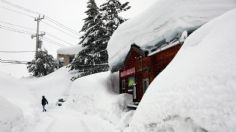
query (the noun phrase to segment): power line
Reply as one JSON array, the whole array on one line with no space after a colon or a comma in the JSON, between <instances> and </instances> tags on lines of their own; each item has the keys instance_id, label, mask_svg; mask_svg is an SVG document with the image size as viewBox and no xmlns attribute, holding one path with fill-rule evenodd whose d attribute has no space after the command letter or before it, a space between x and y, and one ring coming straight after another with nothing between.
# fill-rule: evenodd
<instances>
[{"instance_id":1,"label":"power line","mask_svg":"<svg viewBox=\"0 0 236 132\"><path fill-rule=\"evenodd\" d=\"M19 25L13 24L5 21L1 21L0 19L0 23L13 26L21 28L30 30L34 30L35 29L31 28Z\"/></svg>"},{"instance_id":2,"label":"power line","mask_svg":"<svg viewBox=\"0 0 236 132\"><path fill-rule=\"evenodd\" d=\"M0 63L5 63L18 64L29 64L31 63L27 61L23 61L13 60L6 60L0 59Z\"/></svg>"},{"instance_id":3,"label":"power line","mask_svg":"<svg viewBox=\"0 0 236 132\"><path fill-rule=\"evenodd\" d=\"M55 39L57 39L63 42L64 43L66 43L64 44L63 44L62 44L51 39L49 38L43 40L45 40L49 42L57 45L61 47L69 46L70 44L70 46L74 46L74 45L68 42L63 40L56 36L49 33L47 33L48 35L49 36ZM0 25L0 29L4 29L5 30L14 32L28 35L30 35L33 33L23 30L17 29L12 27ZM64 45L66 44L67 44L68 45Z\"/></svg>"},{"instance_id":4,"label":"power line","mask_svg":"<svg viewBox=\"0 0 236 132\"><path fill-rule=\"evenodd\" d=\"M0 53L31 53L36 51L0 51Z\"/></svg>"},{"instance_id":5,"label":"power line","mask_svg":"<svg viewBox=\"0 0 236 132\"><path fill-rule=\"evenodd\" d=\"M0 63L4 63L17 64L29 64L31 62L24 63L26 62L13 62L15 61L11 62L4 62L0 61Z\"/></svg>"},{"instance_id":6,"label":"power line","mask_svg":"<svg viewBox=\"0 0 236 132\"><path fill-rule=\"evenodd\" d=\"M34 30L35 29L23 26L14 24L4 21L1 21L0 19L0 23L3 23L4 24L13 26L26 29L30 30ZM47 35L51 37L59 40L66 44L71 45L69 46L73 46L75 45L62 39L61 38L51 34L47 32ZM12 27L6 27L9 28L13 29ZM14 29L14 30L18 30L16 29ZM23 32L25 31L20 31Z\"/></svg>"},{"instance_id":7,"label":"power line","mask_svg":"<svg viewBox=\"0 0 236 132\"><path fill-rule=\"evenodd\" d=\"M10 2L5 0L0 0L1 2L9 5L16 8L23 10L23 11L35 14L39 15L40 13L26 8L16 4Z\"/></svg>"},{"instance_id":8,"label":"power line","mask_svg":"<svg viewBox=\"0 0 236 132\"><path fill-rule=\"evenodd\" d=\"M22 15L32 18L33 18L35 17L28 14L21 12L17 10L12 9L4 7L5 6L0 6L0 8L4 9L8 11L9 11Z\"/></svg>"},{"instance_id":9,"label":"power line","mask_svg":"<svg viewBox=\"0 0 236 132\"><path fill-rule=\"evenodd\" d=\"M71 28L70 28L55 20L47 16L45 16L46 19L55 24L59 26L59 27L64 29L74 34L79 35L79 33Z\"/></svg>"},{"instance_id":10,"label":"power line","mask_svg":"<svg viewBox=\"0 0 236 132\"><path fill-rule=\"evenodd\" d=\"M44 21L41 22L49 26L50 27L55 29L73 38L79 39L77 37L77 35L73 35L68 33L57 27L52 25L53 24L50 24Z\"/></svg>"},{"instance_id":11,"label":"power line","mask_svg":"<svg viewBox=\"0 0 236 132\"><path fill-rule=\"evenodd\" d=\"M55 26L52 25L46 22L42 21L44 23L50 27L51 27L58 30L59 31L71 37L78 39L78 32L77 32L71 28L70 28L55 20L50 17L46 16L46 19L55 25ZM12 3L6 0L0 0L0 2L4 3L10 6L32 14L37 14L37 15L41 14L41 13L31 10L17 4ZM0 29L1 28L5 30L11 31L24 34L33 34L26 31L21 30L13 28L0 25ZM10 9L2 6L0 6L0 8L6 9L6 10L10 11L23 15L33 18L35 18L34 17L25 13L17 11L17 10ZM44 40L57 45L61 47L62 45L63 47L66 46L58 42L51 40L53 39L46 38ZM70 45L74 45L61 39L53 35L48 35L50 36L64 42L65 43ZM11 24L12 26L14 25L12 24ZM64 31L66 30L67 32ZM14 26L16 26L15 24ZM70 35L69 33L70 31ZM19 28L19 25L18 26Z\"/></svg>"},{"instance_id":12,"label":"power line","mask_svg":"<svg viewBox=\"0 0 236 132\"><path fill-rule=\"evenodd\" d=\"M0 24L0 29L4 29L5 30L14 32L24 34L31 35L29 34L33 34L27 31L16 29L14 28L1 25Z\"/></svg>"},{"instance_id":13,"label":"power line","mask_svg":"<svg viewBox=\"0 0 236 132\"><path fill-rule=\"evenodd\" d=\"M46 36L47 35L51 37L59 40L65 43L66 44L71 45L69 46L74 46L74 44L68 42L59 38L59 37L53 35L47 32Z\"/></svg>"},{"instance_id":14,"label":"power line","mask_svg":"<svg viewBox=\"0 0 236 132\"><path fill-rule=\"evenodd\" d=\"M79 36L79 33L71 28L68 27L52 18L48 16L45 16L45 18L49 21L53 23L59 27L70 32L71 33L77 36ZM28 9L24 7L10 2L5 0L0 0L0 1L13 7L17 8L26 12L27 12L39 15L40 13L41 15L41 13ZM13 11L16 12L18 11ZM32 17L31 15L30 17Z\"/></svg>"},{"instance_id":15,"label":"power line","mask_svg":"<svg viewBox=\"0 0 236 132\"><path fill-rule=\"evenodd\" d=\"M45 37L42 39L52 44L54 44L60 47L67 47L67 46L53 40Z\"/></svg>"}]
</instances>

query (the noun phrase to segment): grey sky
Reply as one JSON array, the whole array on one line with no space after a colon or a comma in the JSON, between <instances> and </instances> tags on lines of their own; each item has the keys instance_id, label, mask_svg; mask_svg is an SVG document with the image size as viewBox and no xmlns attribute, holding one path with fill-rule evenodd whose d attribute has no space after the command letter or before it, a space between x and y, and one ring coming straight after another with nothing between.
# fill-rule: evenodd
<instances>
[{"instance_id":1,"label":"grey sky","mask_svg":"<svg viewBox=\"0 0 236 132\"><path fill-rule=\"evenodd\" d=\"M81 28L83 24L83 20L86 16L84 12L86 9L86 4L87 0L6 0L15 4L20 5L28 9L39 12L48 16L74 30L78 32ZM6 23L9 23L22 26L27 27L27 31L31 33L35 33L36 27L36 23L33 18L22 14L26 14L34 17L38 16L36 14L25 12L6 4L0 0L0 25L11 27L13 26ZM35 40L31 39L30 35L17 33L12 32L4 30L0 28L0 51L31 51L35 50ZM40 26L40 31L46 31L46 34L45 38L49 38L64 45L70 45L63 42L65 41L73 45L77 44L79 36L73 35L68 35L61 32L49 26L50 25L54 25L47 20L43 21ZM128 0L132 8L123 15L127 18L131 19L135 16L142 12L158 0L148 0L148 2L144 0ZM4 64L0 63L0 72L5 72L17 77L26 76L28 75L25 65L20 65ZM35 53L20 53L14 54L0 53L0 59L7 59L14 60L29 61L33 59ZM44 41L43 45L55 58L57 49L63 47ZM64 41L60 41L47 35L51 34L59 38ZM96 0L98 5L104 2L106 0ZM26 31L26 28L21 29ZM123 3L125 0L121 0ZM13 12L17 10L19 12ZM15 27L18 29L20 27Z\"/></svg>"}]
</instances>

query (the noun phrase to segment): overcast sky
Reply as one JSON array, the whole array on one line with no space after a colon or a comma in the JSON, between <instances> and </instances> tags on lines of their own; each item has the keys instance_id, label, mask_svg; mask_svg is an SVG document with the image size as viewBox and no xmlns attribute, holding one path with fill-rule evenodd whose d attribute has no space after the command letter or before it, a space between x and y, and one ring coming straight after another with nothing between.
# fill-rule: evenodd
<instances>
[{"instance_id":1,"label":"overcast sky","mask_svg":"<svg viewBox=\"0 0 236 132\"><path fill-rule=\"evenodd\" d=\"M83 20L86 16L85 12L87 4L86 6L88 0L7 0L11 3L16 4L31 10L39 13L44 14L70 28L77 32L79 32L83 24ZM31 39L31 34L17 33L0 28L0 59L8 60L12 60L29 61L33 59L34 53L30 52L26 53L2 53L1 51L35 51L35 39ZM20 10L8 4L4 3L5 0L0 0L0 25L5 27L17 29L21 31L24 30L28 33L36 33L36 23L33 17L37 17L37 14L31 13L27 11ZM49 53L56 57L56 49L71 45L76 45L78 42L79 35L58 27L48 19L44 19L40 24L40 31L46 32L45 39L50 39L59 43L61 43L56 45L45 40L43 43L43 47L48 50ZM148 2L144 0L128 0L132 8L126 12L123 16L130 19L144 11L155 2L158 0L148 0ZM20 65L6 64L0 63L0 72L4 72L16 77L20 77L29 75L25 65ZM96 0L96 3L99 5L106 0ZM18 25L18 26L14 26L11 24ZM125 0L121 0L123 3ZM21 26L26 28L18 27ZM59 31L62 30L63 32Z\"/></svg>"}]
</instances>

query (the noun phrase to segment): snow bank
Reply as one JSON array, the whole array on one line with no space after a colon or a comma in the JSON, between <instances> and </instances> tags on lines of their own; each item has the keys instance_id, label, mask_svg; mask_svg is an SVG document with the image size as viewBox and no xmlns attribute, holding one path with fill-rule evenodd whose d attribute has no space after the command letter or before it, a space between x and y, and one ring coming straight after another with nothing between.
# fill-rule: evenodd
<instances>
[{"instance_id":1,"label":"snow bank","mask_svg":"<svg viewBox=\"0 0 236 132\"><path fill-rule=\"evenodd\" d=\"M24 115L29 115L27 114L32 113L31 104L32 106L33 97L30 92L28 87L20 80L14 78L6 74L1 73L0 78L0 96L4 97L6 99L21 109L24 109Z\"/></svg>"},{"instance_id":2,"label":"snow bank","mask_svg":"<svg viewBox=\"0 0 236 132\"><path fill-rule=\"evenodd\" d=\"M34 95L34 98L38 101L34 104L41 112L41 107L40 103L42 96L45 96L49 102L49 106L47 106L51 109L56 106L57 103L59 99L64 98L62 99L67 99L69 95L70 89L70 87L72 83L71 79L73 75L72 72L67 72L70 70L65 67L63 67L46 76L38 78L35 78L20 80L32 89L30 89L32 95Z\"/></svg>"},{"instance_id":3,"label":"snow bank","mask_svg":"<svg viewBox=\"0 0 236 132\"><path fill-rule=\"evenodd\" d=\"M15 94L12 90L12 88L22 88L22 85L17 85L17 83L14 78L13 78L6 74L2 73L0 73L0 132L16 132L21 130L22 128L21 126L24 122L23 112L21 110L19 106L26 106L28 105L28 102L20 102L25 99L23 98L25 97L17 98L23 95L17 95L20 94L18 91ZM26 107L26 111L28 111L27 107ZM13 103L14 101L14 105Z\"/></svg>"},{"instance_id":4,"label":"snow bank","mask_svg":"<svg viewBox=\"0 0 236 132\"><path fill-rule=\"evenodd\" d=\"M159 46L158 42L164 42L160 44L165 44L165 41L168 42L181 35L184 30L192 31L213 18L220 15L229 10L236 7L236 0L158 0L152 7L138 17L129 20L120 26L117 30L113 35L108 44L109 62L111 67L118 65L123 62L131 44L135 43L142 48L150 48L154 46Z\"/></svg>"},{"instance_id":5,"label":"snow bank","mask_svg":"<svg viewBox=\"0 0 236 132\"><path fill-rule=\"evenodd\" d=\"M18 126L22 123L23 117L22 111L19 108L12 104L8 101L2 97L0 95L0 105L1 103L0 112L0 132L12 132L16 131L16 132L20 130L20 129L16 127Z\"/></svg>"},{"instance_id":6,"label":"snow bank","mask_svg":"<svg viewBox=\"0 0 236 132\"><path fill-rule=\"evenodd\" d=\"M204 25L188 37L180 51L173 60L167 67L151 84L144 96L134 116L130 126L130 131L146 131L150 132L157 131L169 131L182 132L184 131L193 132L197 131L202 132L210 131L219 132L236 132L236 69L235 71L236 64L236 36L236 9L235 9L219 17Z\"/></svg>"},{"instance_id":7,"label":"snow bank","mask_svg":"<svg viewBox=\"0 0 236 132\"><path fill-rule=\"evenodd\" d=\"M57 54L70 55L75 55L83 49L81 45L77 45L73 46L64 48L61 48L57 50Z\"/></svg>"},{"instance_id":8,"label":"snow bank","mask_svg":"<svg viewBox=\"0 0 236 132\"><path fill-rule=\"evenodd\" d=\"M113 86L112 82L117 79L109 73L111 72L99 73L81 78L80 78L72 82L70 79L76 73L70 72L64 67L44 77L38 78L32 78L16 79L0 73L0 132L39 132L54 131L59 132L67 130L72 132L77 131L86 131L109 132L119 131L128 126L130 120L133 114L132 111L127 112L126 105L132 100L131 97L125 94L121 95L114 94L111 87ZM47 111L46 113L42 112L41 99L41 95L45 95L49 103L46 107ZM61 106L58 105L60 102Z\"/></svg>"},{"instance_id":9,"label":"snow bank","mask_svg":"<svg viewBox=\"0 0 236 132\"><path fill-rule=\"evenodd\" d=\"M131 100L131 98L127 95L115 95L111 90L112 85L110 72L102 72L104 73L100 73L92 75L77 79L73 84L72 83L70 94L69 103L68 105L72 107L72 108L85 114L94 115L95 115L99 116L108 121L113 123L117 123L126 110L126 106Z\"/></svg>"}]
</instances>

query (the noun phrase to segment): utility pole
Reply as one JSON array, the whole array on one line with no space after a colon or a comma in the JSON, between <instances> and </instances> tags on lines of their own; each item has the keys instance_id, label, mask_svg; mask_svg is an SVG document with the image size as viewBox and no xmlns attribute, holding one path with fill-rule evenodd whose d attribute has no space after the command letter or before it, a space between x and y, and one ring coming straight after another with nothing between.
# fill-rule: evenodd
<instances>
[{"instance_id":1,"label":"utility pole","mask_svg":"<svg viewBox=\"0 0 236 132\"><path fill-rule=\"evenodd\" d=\"M39 25L41 20L44 19L44 16L41 17L40 14L37 18L35 18L36 23L37 21L37 25L36 34L32 35L31 38L34 39L32 38L36 37L36 48L35 59L37 59L38 55L38 49L40 49L42 45L42 40L41 42L40 37L43 37L45 34L45 32L40 34L39 31Z\"/></svg>"}]
</instances>

